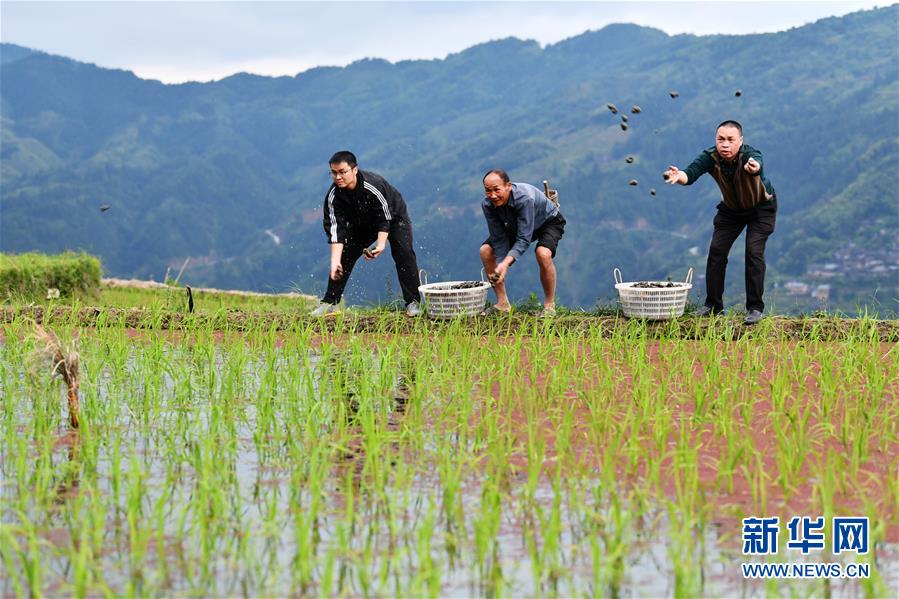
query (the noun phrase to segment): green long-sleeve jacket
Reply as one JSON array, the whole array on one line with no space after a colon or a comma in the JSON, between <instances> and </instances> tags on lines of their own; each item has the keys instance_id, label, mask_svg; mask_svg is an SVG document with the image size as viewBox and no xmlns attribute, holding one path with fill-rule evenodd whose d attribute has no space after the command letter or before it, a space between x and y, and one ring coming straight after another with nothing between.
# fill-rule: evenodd
<instances>
[{"instance_id":1,"label":"green long-sleeve jacket","mask_svg":"<svg viewBox=\"0 0 899 599\"><path fill-rule=\"evenodd\" d=\"M721 191L724 205L735 210L746 210L764 203L772 203L776 201L775 189L765 175L762 152L744 143L734 161L728 162L719 156L714 146L702 152L685 170L687 177L687 185L690 185L705 173L709 173L715 180ZM761 168L757 174L753 175L748 173L742 168L750 158L754 158Z\"/></svg>"}]
</instances>

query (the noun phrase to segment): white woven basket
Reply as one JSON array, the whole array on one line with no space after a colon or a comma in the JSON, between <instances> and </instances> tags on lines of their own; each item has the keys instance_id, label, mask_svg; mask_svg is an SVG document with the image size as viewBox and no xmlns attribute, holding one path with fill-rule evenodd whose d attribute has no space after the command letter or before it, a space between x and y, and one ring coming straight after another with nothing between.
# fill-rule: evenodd
<instances>
[{"instance_id":1,"label":"white woven basket","mask_svg":"<svg viewBox=\"0 0 899 599\"><path fill-rule=\"evenodd\" d=\"M490 284L483 280L483 270L482 279L477 286L466 289L452 289L456 286L470 281L453 281L437 283L427 283L427 272L421 269L419 276L421 285L418 287L425 310L429 317L435 319L444 319L477 315L484 309Z\"/></svg>"},{"instance_id":2,"label":"white woven basket","mask_svg":"<svg viewBox=\"0 0 899 599\"><path fill-rule=\"evenodd\" d=\"M675 318L683 315L689 291L692 287L693 268L689 269L684 283L676 282L673 287L659 288L635 288L636 282L623 282L620 270L616 267L613 272L616 282L615 287L618 292L620 304L626 317L660 320Z\"/></svg>"}]
</instances>

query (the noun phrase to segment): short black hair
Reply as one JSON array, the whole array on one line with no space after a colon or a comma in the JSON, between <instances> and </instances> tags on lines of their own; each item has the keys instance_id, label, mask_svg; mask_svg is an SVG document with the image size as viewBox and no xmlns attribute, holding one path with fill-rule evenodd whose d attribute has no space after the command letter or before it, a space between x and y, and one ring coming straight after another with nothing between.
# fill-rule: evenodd
<instances>
[{"instance_id":1,"label":"short black hair","mask_svg":"<svg viewBox=\"0 0 899 599\"><path fill-rule=\"evenodd\" d=\"M497 168L489 171L483 175L482 182L486 179L486 177L492 174L498 175L504 183L510 183L510 179L508 173L502 169Z\"/></svg>"},{"instance_id":2,"label":"short black hair","mask_svg":"<svg viewBox=\"0 0 899 599\"><path fill-rule=\"evenodd\" d=\"M726 120L721 123L716 127L716 131L722 127L726 126L736 128L739 132L742 137L743 131L742 125L738 122L734 120Z\"/></svg>"},{"instance_id":3,"label":"short black hair","mask_svg":"<svg viewBox=\"0 0 899 599\"><path fill-rule=\"evenodd\" d=\"M328 164L334 165L346 162L351 167L357 167L357 158L353 153L347 150L342 150L334 153L330 159Z\"/></svg>"}]
</instances>

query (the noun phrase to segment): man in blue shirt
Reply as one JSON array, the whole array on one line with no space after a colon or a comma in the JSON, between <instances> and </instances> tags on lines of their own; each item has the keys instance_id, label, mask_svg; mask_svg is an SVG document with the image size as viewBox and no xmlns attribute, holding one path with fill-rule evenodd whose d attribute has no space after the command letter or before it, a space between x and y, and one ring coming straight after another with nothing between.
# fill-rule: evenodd
<instances>
[{"instance_id":1,"label":"man in blue shirt","mask_svg":"<svg viewBox=\"0 0 899 599\"><path fill-rule=\"evenodd\" d=\"M488 172L483 179L485 194L482 207L488 226L489 236L480 249L480 255L497 297L493 311L510 312L511 306L505 287L505 280L509 267L521 257L533 241L537 241L536 256L545 297L542 316L551 317L555 315L555 304L556 271L553 261L559 241L564 233L565 220L560 213L558 205L548 199L545 194L534 186L524 183L513 183L503 169L495 169Z\"/></svg>"}]
</instances>

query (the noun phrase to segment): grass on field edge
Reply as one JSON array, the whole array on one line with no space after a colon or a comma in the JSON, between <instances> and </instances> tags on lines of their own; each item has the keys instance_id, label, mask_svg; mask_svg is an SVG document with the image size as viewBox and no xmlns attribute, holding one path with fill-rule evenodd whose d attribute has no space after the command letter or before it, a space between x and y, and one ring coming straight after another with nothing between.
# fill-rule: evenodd
<instances>
[{"instance_id":1,"label":"grass on field edge","mask_svg":"<svg viewBox=\"0 0 899 599\"><path fill-rule=\"evenodd\" d=\"M617 303L596 305L592 310L570 309L559 305L554 319L540 319L536 315L543 306L535 294L516 304L511 315L435 320L424 316L413 319L405 317L401 301L347 308L321 319L315 319L308 314L319 302L318 297L296 293L282 294L240 293L207 289L192 289L194 311L189 313L187 288L161 284L128 286L119 283L103 285L98 298L67 298L35 302L7 301L0 308L0 323L11 323L24 317L45 324L93 327L119 326L138 329L154 329L243 331L264 330L286 331L312 326L329 333L430 333L455 331L474 334L536 335L559 334L600 329L609 335L624 328L631 334L656 338L700 339L711 336L723 339L737 339L748 335L764 338L820 339L837 340L862 337L888 342L899 342L899 321L866 314L856 317L820 312L797 316L767 315L759 325L748 326L743 323L744 311L729 311L713 318L695 318L696 305L688 304L684 316L670 320L654 321L625 318Z\"/></svg>"},{"instance_id":2,"label":"grass on field edge","mask_svg":"<svg viewBox=\"0 0 899 599\"><path fill-rule=\"evenodd\" d=\"M899 320L885 320L805 317L801 318L767 317L754 326L745 325L740 315L699 318L688 315L671 320L651 321L613 316L597 316L586 313L561 314L552 319L542 319L530 314L514 313L510 315L433 320L426 317L410 318L397 311L344 311L321 318L310 317L306 311L254 312L224 309L213 312L192 314L158 308L121 308L51 305L41 306L0 307L0 324L12 324L26 318L42 325L106 328L117 327L148 330L246 332L273 332L310 331L324 335L461 334L483 336L517 336L550 337L555 335L598 334L607 337L624 335L636 339L720 339L726 341L748 337L762 340L781 339L827 341L863 340L899 343Z\"/></svg>"}]
</instances>

